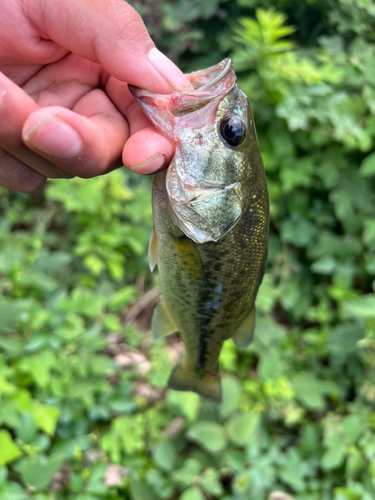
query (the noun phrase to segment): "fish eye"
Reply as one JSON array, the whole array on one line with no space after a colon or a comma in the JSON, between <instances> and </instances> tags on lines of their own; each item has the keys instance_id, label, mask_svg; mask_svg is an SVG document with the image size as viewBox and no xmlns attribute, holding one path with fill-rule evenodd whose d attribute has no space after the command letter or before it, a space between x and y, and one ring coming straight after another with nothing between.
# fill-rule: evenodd
<instances>
[{"instance_id":1,"label":"fish eye","mask_svg":"<svg viewBox=\"0 0 375 500\"><path fill-rule=\"evenodd\" d=\"M219 129L221 137L228 145L233 146L237 146L242 143L245 137L246 133L246 128L243 122L238 116L234 115L235 116L228 117L221 121Z\"/></svg>"}]
</instances>

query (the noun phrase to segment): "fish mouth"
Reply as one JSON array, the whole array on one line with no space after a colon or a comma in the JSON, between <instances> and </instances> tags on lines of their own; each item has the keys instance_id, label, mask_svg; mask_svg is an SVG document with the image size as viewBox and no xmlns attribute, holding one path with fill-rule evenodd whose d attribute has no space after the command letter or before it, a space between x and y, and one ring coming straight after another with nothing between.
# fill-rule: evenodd
<instances>
[{"instance_id":1,"label":"fish mouth","mask_svg":"<svg viewBox=\"0 0 375 500\"><path fill-rule=\"evenodd\" d=\"M233 67L232 62L228 57L219 63L206 69L193 72L187 75L187 77L194 87L194 91L198 90L201 92L211 92L216 90L216 86L220 84L223 81L230 71L233 71Z\"/></svg>"},{"instance_id":2,"label":"fish mouth","mask_svg":"<svg viewBox=\"0 0 375 500\"><path fill-rule=\"evenodd\" d=\"M228 58L215 65L203 70L196 71L186 75L193 86L195 90L186 92L174 91L170 94L157 94L128 84L130 92L141 107L146 109L147 113L156 126L160 127L160 119L154 117L159 109L159 113L166 112L174 116L181 116L192 112L202 108L213 101L220 100L227 94L228 94L236 83L236 78L231 60ZM164 121L167 116L163 116Z\"/></svg>"}]
</instances>

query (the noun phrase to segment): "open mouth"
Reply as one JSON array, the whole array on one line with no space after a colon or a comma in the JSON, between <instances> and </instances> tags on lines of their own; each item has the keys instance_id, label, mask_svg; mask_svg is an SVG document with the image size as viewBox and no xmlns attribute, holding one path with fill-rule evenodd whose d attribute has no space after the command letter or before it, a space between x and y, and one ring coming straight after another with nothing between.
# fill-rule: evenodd
<instances>
[{"instance_id":1,"label":"open mouth","mask_svg":"<svg viewBox=\"0 0 375 500\"><path fill-rule=\"evenodd\" d=\"M222 61L216 65L210 67L206 69L193 72L188 75L187 76L190 81L194 87L194 91L205 92L212 92L225 78L232 69L232 64L231 60L227 58Z\"/></svg>"},{"instance_id":2,"label":"open mouth","mask_svg":"<svg viewBox=\"0 0 375 500\"><path fill-rule=\"evenodd\" d=\"M209 109L211 116L214 111L215 105L232 90L236 83L236 78L230 59L224 59L223 61L209 68L190 73L186 76L192 83L194 90L189 92L183 92L175 91L170 94L158 94L129 85L129 89L135 99L160 132L172 139L175 119L186 115L192 114L193 117L191 125L193 127L197 116L193 112L203 109Z\"/></svg>"},{"instance_id":3,"label":"open mouth","mask_svg":"<svg viewBox=\"0 0 375 500\"><path fill-rule=\"evenodd\" d=\"M230 90L236 82L236 78L233 69L231 60L227 58L216 65L206 69L197 71L186 75L194 87L194 91L184 92L175 91L170 94L156 94L129 84L129 89L135 99L142 105L142 102L156 106L167 110L173 114L183 114L204 105L213 100L219 98Z\"/></svg>"}]
</instances>

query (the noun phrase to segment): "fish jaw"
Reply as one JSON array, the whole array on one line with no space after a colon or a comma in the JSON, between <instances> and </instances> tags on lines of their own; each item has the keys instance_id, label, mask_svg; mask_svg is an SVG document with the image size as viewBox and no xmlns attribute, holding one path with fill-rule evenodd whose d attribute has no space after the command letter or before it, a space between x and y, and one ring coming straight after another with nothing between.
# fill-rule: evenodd
<instances>
[{"instance_id":1,"label":"fish jaw","mask_svg":"<svg viewBox=\"0 0 375 500\"><path fill-rule=\"evenodd\" d=\"M129 85L129 89L134 98L157 128L159 132L166 136L172 142L178 138L178 134L175 133L180 121L179 117L193 114L191 126L198 122L202 123L201 114L196 115L195 112L207 107L208 104L219 100L230 91L231 88L235 85L236 79L230 59L225 59L218 64L207 69L194 72L186 75L194 87L194 91L186 92L181 92L175 91L170 94L157 94ZM208 109L204 109L204 116L206 117ZM182 120L185 126L186 120Z\"/></svg>"}]
</instances>

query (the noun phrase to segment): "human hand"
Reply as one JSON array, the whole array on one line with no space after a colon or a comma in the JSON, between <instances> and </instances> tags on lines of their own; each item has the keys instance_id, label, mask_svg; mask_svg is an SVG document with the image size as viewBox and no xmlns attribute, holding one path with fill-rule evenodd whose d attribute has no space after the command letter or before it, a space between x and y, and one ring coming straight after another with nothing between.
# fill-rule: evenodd
<instances>
[{"instance_id":1,"label":"human hand","mask_svg":"<svg viewBox=\"0 0 375 500\"><path fill-rule=\"evenodd\" d=\"M55 3L44 0L0 0L0 185L12 190L24 192L32 191L44 183L47 178L91 177L105 173L118 165L122 154L124 164L138 173L154 173L167 165L173 154L173 148L167 139L158 134L133 99L127 87L127 83L156 92L163 93L192 88L190 82L174 64L156 49L136 11L122 0L61 0Z\"/></svg>"}]
</instances>

